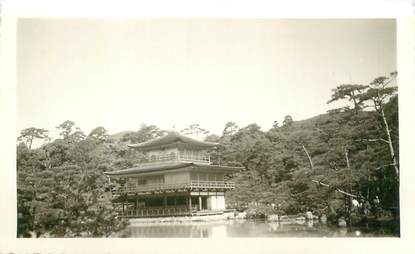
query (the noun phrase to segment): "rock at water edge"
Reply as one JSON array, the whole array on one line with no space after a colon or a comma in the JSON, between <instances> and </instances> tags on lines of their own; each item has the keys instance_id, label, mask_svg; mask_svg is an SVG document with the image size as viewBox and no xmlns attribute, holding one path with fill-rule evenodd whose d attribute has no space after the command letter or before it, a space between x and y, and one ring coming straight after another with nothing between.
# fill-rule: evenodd
<instances>
[{"instance_id":1,"label":"rock at water edge","mask_svg":"<svg viewBox=\"0 0 415 254\"><path fill-rule=\"evenodd\" d=\"M341 227L346 227L347 225L346 220L345 222L344 218L339 218L338 222L338 226Z\"/></svg>"},{"instance_id":2,"label":"rock at water edge","mask_svg":"<svg viewBox=\"0 0 415 254\"><path fill-rule=\"evenodd\" d=\"M268 221L278 221L279 217L278 219L278 215L274 214L270 215L268 215L267 218Z\"/></svg>"},{"instance_id":3,"label":"rock at water edge","mask_svg":"<svg viewBox=\"0 0 415 254\"><path fill-rule=\"evenodd\" d=\"M327 218L325 214L323 214L322 216L321 214L320 221L321 222L324 224L328 223L327 222Z\"/></svg>"},{"instance_id":4,"label":"rock at water edge","mask_svg":"<svg viewBox=\"0 0 415 254\"><path fill-rule=\"evenodd\" d=\"M313 215L312 212L308 211L307 211L305 215L305 216L307 220L312 220L313 219Z\"/></svg>"}]
</instances>

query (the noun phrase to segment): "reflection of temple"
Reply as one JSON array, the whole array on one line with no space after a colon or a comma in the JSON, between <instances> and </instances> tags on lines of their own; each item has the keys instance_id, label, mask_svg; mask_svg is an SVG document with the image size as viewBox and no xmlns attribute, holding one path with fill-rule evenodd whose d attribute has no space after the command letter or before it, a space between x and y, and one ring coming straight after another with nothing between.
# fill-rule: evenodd
<instances>
[{"instance_id":1,"label":"reflection of temple","mask_svg":"<svg viewBox=\"0 0 415 254\"><path fill-rule=\"evenodd\" d=\"M227 167L212 164L206 149L214 147L216 143L199 141L173 132L162 137L138 144L129 145L129 147L145 152L148 160L132 168L105 173L112 180L121 183L121 187L112 191L115 196L114 203L118 205L120 213L126 217L148 217L216 214L223 213L226 208L224 192L235 187L235 183L225 180L227 175L242 168L236 167Z\"/></svg>"},{"instance_id":2,"label":"reflection of temple","mask_svg":"<svg viewBox=\"0 0 415 254\"><path fill-rule=\"evenodd\" d=\"M128 229L131 238L132 237L176 237L207 238L220 238L227 237L227 230L228 224L204 223L182 224L152 224L144 223L138 226L130 226Z\"/></svg>"}]
</instances>

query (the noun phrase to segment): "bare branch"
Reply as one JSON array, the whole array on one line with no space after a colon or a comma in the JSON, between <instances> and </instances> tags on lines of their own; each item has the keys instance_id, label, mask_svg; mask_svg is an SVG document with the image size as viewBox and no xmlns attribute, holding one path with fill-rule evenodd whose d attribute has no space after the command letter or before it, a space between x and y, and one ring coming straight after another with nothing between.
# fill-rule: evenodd
<instances>
[{"instance_id":1,"label":"bare branch","mask_svg":"<svg viewBox=\"0 0 415 254\"><path fill-rule=\"evenodd\" d=\"M318 184L326 187L330 187L330 185L324 183L316 180L312 180L312 182L314 182Z\"/></svg>"},{"instance_id":2,"label":"bare branch","mask_svg":"<svg viewBox=\"0 0 415 254\"><path fill-rule=\"evenodd\" d=\"M372 142L376 142L379 141L384 142L388 144L390 143L390 141L380 138L378 139L364 139L364 141Z\"/></svg>"},{"instance_id":3,"label":"bare branch","mask_svg":"<svg viewBox=\"0 0 415 254\"><path fill-rule=\"evenodd\" d=\"M311 158L307 150L303 144L301 144L303 149L307 156L309 161L311 170L314 171L314 166Z\"/></svg>"},{"instance_id":4,"label":"bare branch","mask_svg":"<svg viewBox=\"0 0 415 254\"><path fill-rule=\"evenodd\" d=\"M385 87L389 84L396 79L397 75L392 75L389 80L388 80L384 83L383 87Z\"/></svg>"},{"instance_id":5,"label":"bare branch","mask_svg":"<svg viewBox=\"0 0 415 254\"><path fill-rule=\"evenodd\" d=\"M344 191L338 188L335 189L335 190L340 193L344 194L344 195L356 198L358 198L358 196ZM326 187L330 187L330 185L316 180L312 180L312 182L314 182L322 186Z\"/></svg>"},{"instance_id":6,"label":"bare branch","mask_svg":"<svg viewBox=\"0 0 415 254\"><path fill-rule=\"evenodd\" d=\"M337 188L336 191L338 191L340 193L344 194L344 195L357 198L359 196L352 194L348 193L342 190Z\"/></svg>"}]
</instances>

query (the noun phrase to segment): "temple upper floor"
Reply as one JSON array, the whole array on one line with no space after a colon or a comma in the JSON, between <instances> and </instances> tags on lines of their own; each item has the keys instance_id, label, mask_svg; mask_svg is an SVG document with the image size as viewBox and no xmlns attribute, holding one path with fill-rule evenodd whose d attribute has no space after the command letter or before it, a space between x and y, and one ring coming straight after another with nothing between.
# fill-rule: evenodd
<instances>
[{"instance_id":1,"label":"temple upper floor","mask_svg":"<svg viewBox=\"0 0 415 254\"><path fill-rule=\"evenodd\" d=\"M210 156L207 151L201 150L191 150L175 148L169 148L171 149L158 150L150 151L146 153L146 159L141 162L144 163L149 163L170 162L192 162L200 164L211 164Z\"/></svg>"},{"instance_id":2,"label":"temple upper floor","mask_svg":"<svg viewBox=\"0 0 415 254\"><path fill-rule=\"evenodd\" d=\"M127 146L143 151L152 151L165 149L170 148L186 148L186 150L205 150L213 147L219 144L217 143L202 141L185 136L180 134L176 132L171 132L161 137L157 138L144 142L136 144L131 144Z\"/></svg>"},{"instance_id":3,"label":"temple upper floor","mask_svg":"<svg viewBox=\"0 0 415 254\"><path fill-rule=\"evenodd\" d=\"M201 164L211 164L210 155L209 157L208 149L218 145L216 143L201 141L187 137L175 132L171 132L166 135L149 141L137 144L130 144L129 147L144 152L146 155L146 159L141 163L156 163L173 161L171 162L191 162Z\"/></svg>"}]
</instances>

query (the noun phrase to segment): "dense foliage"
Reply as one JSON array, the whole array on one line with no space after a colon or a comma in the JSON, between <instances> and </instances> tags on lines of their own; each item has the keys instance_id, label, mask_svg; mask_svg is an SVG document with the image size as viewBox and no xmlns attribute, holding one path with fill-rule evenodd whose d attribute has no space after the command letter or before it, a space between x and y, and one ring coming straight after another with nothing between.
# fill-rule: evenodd
<instances>
[{"instance_id":1,"label":"dense foliage","mask_svg":"<svg viewBox=\"0 0 415 254\"><path fill-rule=\"evenodd\" d=\"M30 149L25 143L20 143L17 147L17 162L18 236L51 236L55 237L102 236L108 236L117 231L121 230L126 225L125 221L118 219L111 202L108 181L103 172L109 170L112 162L115 158L111 149L111 143L104 128L100 127L93 130L89 136L84 135L79 129L73 130L74 122L67 121L60 126L62 139L57 139L36 149Z\"/></svg>"},{"instance_id":2,"label":"dense foliage","mask_svg":"<svg viewBox=\"0 0 415 254\"><path fill-rule=\"evenodd\" d=\"M375 79L369 86L357 85L342 85L333 90L333 96L329 102L345 99L352 102L352 108L347 106L307 120L293 121L291 116L286 116L281 127L275 120L273 128L263 132L255 123L228 134L229 127L235 127L234 123L228 123L220 140L221 146L215 155L218 162L240 162L246 169L236 175L237 188L228 193L227 203L241 210L251 206L271 205L276 207L274 212L280 214L294 214L312 211L318 215L322 214L331 215L335 220L341 217L359 216L363 214L367 217L394 219L398 220L399 212L399 189L398 100L396 87L387 87L397 74L392 72L391 77L382 77ZM353 199L366 207L359 212L351 206Z\"/></svg>"},{"instance_id":3,"label":"dense foliage","mask_svg":"<svg viewBox=\"0 0 415 254\"><path fill-rule=\"evenodd\" d=\"M340 100L349 100L351 105L302 121L296 121L289 114L284 118L281 126L275 120L271 129L265 132L255 123L241 128L234 122L227 123L221 135L215 135L195 124L185 129L181 133L199 137L204 136L206 141L219 142L219 146L210 152L213 162L222 165L242 165L244 169L232 176L238 187L227 193L227 203L230 207L281 214L295 214L310 211L317 215L324 214L335 219L341 216L350 218L363 213L353 209L352 199L365 205L364 215L379 218L399 218L399 165L398 100L396 87L390 86L397 74L392 72L391 77L380 77L368 85L342 85L333 90L333 95L329 103ZM64 121L58 128L62 137L51 142L45 129L29 128L21 132L17 151L18 236L109 236L125 227L127 223L118 217L111 202L110 187L103 172L130 167L144 159L144 155L127 147L127 143L137 143L161 136L166 132L153 125L142 125L138 131L111 135L102 127L96 128L87 136L71 121ZM33 139L44 139L47 143L38 148L32 149Z\"/></svg>"}]
</instances>

